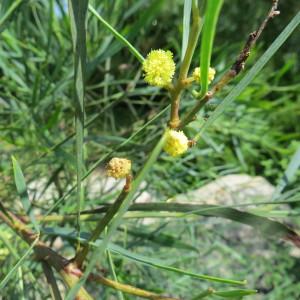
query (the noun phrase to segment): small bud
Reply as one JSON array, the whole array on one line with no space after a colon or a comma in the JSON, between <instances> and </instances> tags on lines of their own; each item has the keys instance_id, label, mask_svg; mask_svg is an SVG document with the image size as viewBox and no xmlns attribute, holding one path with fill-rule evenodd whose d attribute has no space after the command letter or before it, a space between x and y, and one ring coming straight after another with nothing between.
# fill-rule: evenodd
<instances>
[{"instance_id":1,"label":"small bud","mask_svg":"<svg viewBox=\"0 0 300 300\"><path fill-rule=\"evenodd\" d=\"M127 159L114 157L108 163L106 167L106 175L110 177L117 178L115 179L123 178L130 174L131 168L131 161Z\"/></svg>"},{"instance_id":2,"label":"small bud","mask_svg":"<svg viewBox=\"0 0 300 300\"><path fill-rule=\"evenodd\" d=\"M173 77L175 72L175 64L173 60L173 56L172 52L159 49L157 50L152 50L147 56L147 57L143 63L143 71L145 72L144 77L145 75L145 81L149 84L153 86L164 87L171 83Z\"/></svg>"},{"instance_id":3,"label":"small bud","mask_svg":"<svg viewBox=\"0 0 300 300\"><path fill-rule=\"evenodd\" d=\"M216 72L215 69L210 67L209 69L208 76L208 83L210 84L213 80ZM195 69L193 73L193 77L196 82L200 82L200 67L199 67L195 68Z\"/></svg>"},{"instance_id":4,"label":"small bud","mask_svg":"<svg viewBox=\"0 0 300 300\"><path fill-rule=\"evenodd\" d=\"M193 140L189 140L188 143L188 145L190 148L195 146L197 143L196 141L192 139Z\"/></svg>"},{"instance_id":5,"label":"small bud","mask_svg":"<svg viewBox=\"0 0 300 300\"><path fill-rule=\"evenodd\" d=\"M164 147L164 151L168 153L170 155L174 157L175 157L179 156L187 151L189 147L189 141L185 134L181 131L178 131L170 129L167 132L166 139Z\"/></svg>"}]
</instances>

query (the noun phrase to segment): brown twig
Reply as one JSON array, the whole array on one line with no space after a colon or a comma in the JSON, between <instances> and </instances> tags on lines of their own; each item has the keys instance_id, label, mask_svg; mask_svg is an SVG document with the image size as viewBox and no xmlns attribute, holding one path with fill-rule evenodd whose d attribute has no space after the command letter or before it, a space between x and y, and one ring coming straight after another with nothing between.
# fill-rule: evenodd
<instances>
[{"instance_id":1,"label":"brown twig","mask_svg":"<svg viewBox=\"0 0 300 300\"><path fill-rule=\"evenodd\" d=\"M40 260L45 264L54 268L61 276L66 284L71 288L76 284L82 275L82 271L76 265L53 250L41 241L38 241L34 247L34 251L37 259ZM120 283L99 275L90 275L88 279L107 286L130 294L149 299L156 300L179 300L175 298L164 296L129 285ZM5 214L0 210L0 219L16 232L21 238L29 244L32 244L38 236L29 229L25 223L19 220L16 216L9 212ZM93 298L82 286L77 295L76 300L92 300ZM48 272L44 274L49 275ZM54 281L55 278L51 277ZM46 279L49 279L48 275Z\"/></svg>"},{"instance_id":2,"label":"brown twig","mask_svg":"<svg viewBox=\"0 0 300 300\"><path fill-rule=\"evenodd\" d=\"M279 0L273 0L272 2L272 6L263 22L261 24L259 28L255 31L251 33L250 34L241 52L236 61L230 69L236 73L236 75L240 73L240 71L244 69L245 63L248 58L250 54L251 49L254 45L258 39L265 28L269 20L276 16L280 13L277 9Z\"/></svg>"},{"instance_id":3,"label":"brown twig","mask_svg":"<svg viewBox=\"0 0 300 300\"><path fill-rule=\"evenodd\" d=\"M70 288L76 284L79 278L73 274L69 270L69 261L50 248L44 243L38 239L33 249L37 259L45 262L56 270L62 277L64 281ZM5 223L12 229L25 241L30 245L35 242L38 237L38 235L30 230L27 226L14 215L8 211L4 212L0 211L0 219ZM92 300L93 298L82 286L76 295L76 300Z\"/></svg>"},{"instance_id":4,"label":"brown twig","mask_svg":"<svg viewBox=\"0 0 300 300\"><path fill-rule=\"evenodd\" d=\"M183 128L195 119L196 115L203 106L218 92L225 86L243 70L245 66L246 61L250 55L251 50L255 44L265 28L269 20L276 16L280 13L277 9L279 0L272 0L272 5L267 15L257 30L251 33L250 34L242 50L233 64L229 71L224 74L221 78L213 87L204 97L204 98L199 100L195 105L187 114L183 119L178 126L178 130Z\"/></svg>"}]
</instances>

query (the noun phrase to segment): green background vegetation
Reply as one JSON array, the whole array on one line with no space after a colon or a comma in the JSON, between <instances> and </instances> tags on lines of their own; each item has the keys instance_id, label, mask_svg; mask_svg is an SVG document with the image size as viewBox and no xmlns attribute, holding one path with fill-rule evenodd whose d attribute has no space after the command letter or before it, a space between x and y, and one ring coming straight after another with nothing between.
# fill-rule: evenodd
<instances>
[{"instance_id":1,"label":"green background vegetation","mask_svg":"<svg viewBox=\"0 0 300 300\"><path fill-rule=\"evenodd\" d=\"M11 155L17 157L25 175L27 184L39 178L47 178L47 185L54 184L58 196L62 196L75 179L76 162L73 138L50 152L52 147L74 132L73 77L73 61L69 17L63 1L33 1L0 1L0 194L1 202L17 214L21 211L13 178ZM164 154L147 178L148 190L161 202L178 194L195 189L223 175L241 173L263 176L276 186L300 144L300 96L299 27L244 92L205 133L198 143L183 159L175 160ZM236 234L244 225L217 219L200 218L168 220L159 218L156 223L146 226L140 221L126 221L127 234L119 234L112 241L135 253L162 260L180 268L203 274L248 280L247 287L260 290L258 295L249 296L249 299L292 300L300 298L299 258L290 256L292 246L277 239L267 238L253 230L241 237ZM168 105L169 98L164 90L148 86L144 83L140 63L92 15L88 13L86 119L92 123L86 130L85 147L86 160L88 168L101 157L112 150ZM160 0L142 1L90 1L106 20L119 31L145 56L152 49L162 48L172 50L176 62L180 61L183 1ZM255 30L269 8L271 1L233 1L225 1L218 24L212 59L218 77L230 67L243 45L249 33ZM166 291L175 296L190 299L209 287L227 289L220 284L199 281L186 276L146 266L113 253L115 269L120 281L158 292ZM43 275L39 263L27 260L22 267L23 274L16 273L1 292L4 299L45 299L50 297L44 282L37 284L36 279ZM129 143L116 151L117 156L128 156L134 163L134 170L144 163L147 154L161 134L169 114L164 113ZM270 22L247 62L246 70L250 68L278 35L300 8L299 0L287 0L280 3L281 15ZM25 252L28 247L4 225L0 223L0 278L5 275ZM242 74L213 99L213 103L199 114L200 118L186 132L192 137L230 90L246 73ZM48 223L45 229L54 231L54 236L45 234L43 238L51 243L66 230L74 230L74 222ZM56 214L63 215L76 212L76 194L54 209ZM94 199L86 199L85 208L94 208L115 198L115 193L101 193ZM289 182L284 192L287 199L298 196L299 170L293 181ZM110 289L89 284L88 290L97 290L102 299L117 299L117 293ZM43 195L31 201L44 214L58 199L43 201ZM299 203L289 205L288 212L295 214L287 220L299 228ZM74 242L65 239L61 253L72 256ZM185 93L182 102L185 111L192 106L194 101L189 93ZM105 257L99 265L109 273L109 266ZM14 2L17 7L7 19L5 14ZM93 228L93 223L84 223L83 232ZM198 64L198 55L192 63L195 68ZM123 296L130 299L134 296Z\"/></svg>"}]
</instances>

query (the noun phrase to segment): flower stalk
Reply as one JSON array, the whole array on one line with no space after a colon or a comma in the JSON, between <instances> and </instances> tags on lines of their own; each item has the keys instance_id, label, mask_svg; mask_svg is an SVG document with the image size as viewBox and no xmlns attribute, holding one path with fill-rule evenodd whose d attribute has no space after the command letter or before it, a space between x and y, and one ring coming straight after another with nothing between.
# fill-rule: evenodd
<instances>
[{"instance_id":1,"label":"flower stalk","mask_svg":"<svg viewBox=\"0 0 300 300\"><path fill-rule=\"evenodd\" d=\"M116 200L110 207L102 219L100 219L96 227L89 238L87 244L83 245L79 252L77 254L74 260L77 266L81 267L89 251L90 247L90 243L96 240L101 234L109 223L119 210L124 200L130 191L131 187L132 177L129 173L126 177L126 182L122 191Z\"/></svg>"},{"instance_id":2,"label":"flower stalk","mask_svg":"<svg viewBox=\"0 0 300 300\"><path fill-rule=\"evenodd\" d=\"M183 89L189 84L186 80L193 56L201 30L201 20L197 3L197 1L193 1L192 11L193 19L187 47L182 64L180 68L178 79L175 85L170 88L171 100L171 109L169 125L170 128L174 129L178 128L180 124L180 120L179 111L181 97Z\"/></svg>"},{"instance_id":3,"label":"flower stalk","mask_svg":"<svg viewBox=\"0 0 300 300\"><path fill-rule=\"evenodd\" d=\"M194 106L186 115L178 126L179 129L182 129L196 118L196 115L214 95L222 89L234 78L244 69L246 61L250 55L251 50L262 33L270 19L278 15L279 15L278 6L278 0L273 0L272 5L267 15L257 30L251 33L250 34L242 50L233 64L229 71L224 74L217 83L213 86L211 90L206 93L202 98L201 95L196 95L201 97Z\"/></svg>"}]
</instances>

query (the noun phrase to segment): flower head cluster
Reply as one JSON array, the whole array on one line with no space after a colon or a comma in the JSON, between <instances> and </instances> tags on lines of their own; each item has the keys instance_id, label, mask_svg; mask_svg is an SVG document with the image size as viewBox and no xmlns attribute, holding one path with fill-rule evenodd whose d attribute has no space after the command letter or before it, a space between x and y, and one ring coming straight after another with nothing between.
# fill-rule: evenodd
<instances>
[{"instance_id":1,"label":"flower head cluster","mask_svg":"<svg viewBox=\"0 0 300 300\"><path fill-rule=\"evenodd\" d=\"M168 153L170 155L174 157L176 157L184 153L188 150L189 146L189 142L187 137L186 136L182 131L178 131L170 129L169 128L166 135L166 139L164 147L164 151Z\"/></svg>"},{"instance_id":2,"label":"flower head cluster","mask_svg":"<svg viewBox=\"0 0 300 300\"><path fill-rule=\"evenodd\" d=\"M123 158L113 157L108 163L106 167L106 172L107 176L112 177L117 179L126 177L130 173L131 169L131 161L127 159Z\"/></svg>"},{"instance_id":3,"label":"flower head cluster","mask_svg":"<svg viewBox=\"0 0 300 300\"><path fill-rule=\"evenodd\" d=\"M213 80L215 76L216 71L215 70L214 68L209 67L208 78L208 83L211 83ZM193 73L193 77L196 82L200 82L200 67L199 67L195 68L195 69Z\"/></svg>"},{"instance_id":4,"label":"flower head cluster","mask_svg":"<svg viewBox=\"0 0 300 300\"><path fill-rule=\"evenodd\" d=\"M157 50L152 50L147 56L143 64L143 71L145 72L144 77L145 75L145 81L149 84L153 86L164 87L171 83L173 77L175 72L175 64L173 60L173 56L172 52L159 49Z\"/></svg>"}]
</instances>

